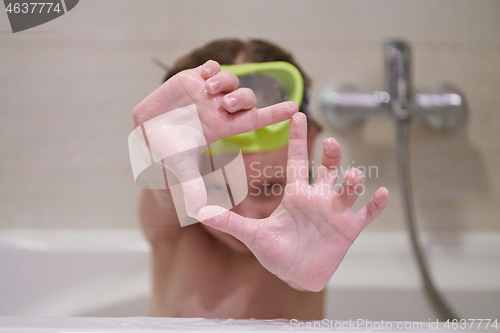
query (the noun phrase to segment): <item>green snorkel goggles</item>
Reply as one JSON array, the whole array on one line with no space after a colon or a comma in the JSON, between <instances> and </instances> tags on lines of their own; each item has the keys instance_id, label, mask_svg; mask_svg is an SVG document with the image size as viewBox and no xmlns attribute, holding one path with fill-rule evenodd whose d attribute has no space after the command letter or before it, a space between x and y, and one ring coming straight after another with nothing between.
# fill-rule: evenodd
<instances>
[{"instance_id":1,"label":"green snorkel goggles","mask_svg":"<svg viewBox=\"0 0 500 333\"><path fill-rule=\"evenodd\" d=\"M239 87L244 87L252 89L256 95L257 103L257 108L261 108L285 101L293 101L303 108L304 84L302 75L296 67L288 62L278 61L274 62L250 63L235 65L221 65L221 70L231 71L237 75L240 81ZM277 150L284 147L288 144L290 121L286 120L257 130L237 135L220 140L217 142L228 142L237 144L243 152L247 153L252 152L261 152ZM215 144L211 147L212 153L223 153L222 145Z\"/></svg>"}]
</instances>

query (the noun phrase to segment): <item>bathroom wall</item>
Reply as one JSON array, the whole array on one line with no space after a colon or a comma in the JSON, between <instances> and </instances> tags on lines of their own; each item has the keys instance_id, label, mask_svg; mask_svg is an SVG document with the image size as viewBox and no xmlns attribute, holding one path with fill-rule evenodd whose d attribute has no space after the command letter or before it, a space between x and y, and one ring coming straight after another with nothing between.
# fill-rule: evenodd
<instances>
[{"instance_id":1,"label":"bathroom wall","mask_svg":"<svg viewBox=\"0 0 500 333\"><path fill-rule=\"evenodd\" d=\"M421 226L427 230L459 234L464 231L500 231L500 93L500 2L496 0L371 0L349 1L317 0L233 1L225 0L165 1L149 0L82 0L71 12L53 21L23 32L12 34L4 11L0 15L0 228L26 227L43 228L137 228L136 201L138 190L133 181L128 159L127 136L133 127L130 114L134 106L161 82L163 71L153 59L168 64L193 48L214 38L233 36L267 38L290 49L314 80L313 111L320 121L318 98L322 87L350 81L366 92L381 89L383 82L382 41L388 37L401 37L410 42L413 50L414 83L416 90L424 90L443 82L453 83L466 94L471 116L466 127L452 134L431 133L418 122L412 125L411 153L417 213ZM392 194L387 211L368 229L374 231L403 229L404 225L396 174L394 121L380 117L349 133L326 131L323 136L334 135L344 146L344 166L376 166L379 174L367 179L367 194L360 200L366 202L377 186L387 186Z\"/></svg>"}]
</instances>

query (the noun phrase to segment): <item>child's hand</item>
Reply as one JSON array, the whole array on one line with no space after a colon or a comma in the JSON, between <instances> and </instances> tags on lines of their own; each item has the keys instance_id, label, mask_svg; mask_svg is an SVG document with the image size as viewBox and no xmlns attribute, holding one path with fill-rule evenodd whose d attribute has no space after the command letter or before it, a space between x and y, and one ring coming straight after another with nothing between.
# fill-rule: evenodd
<instances>
[{"instance_id":1,"label":"child's hand","mask_svg":"<svg viewBox=\"0 0 500 333\"><path fill-rule=\"evenodd\" d=\"M245 88L238 88L239 80L234 73L220 70L220 65L216 62L211 60L196 68L183 71L172 77L137 105L133 113L136 127L157 116L170 111L191 105L195 105L202 124L203 132L207 142L214 142L220 139L254 130L289 119L293 113L298 112L298 105L293 102L285 102L259 109L252 110L256 104L255 95L251 89Z\"/></svg>"},{"instance_id":2,"label":"child's hand","mask_svg":"<svg viewBox=\"0 0 500 333\"><path fill-rule=\"evenodd\" d=\"M194 105L202 128L202 132L189 125L178 123L164 123L160 121L151 128L146 128L149 145L155 160L162 160L163 164L175 174L182 184L187 214L192 217L196 217L200 208L206 205L207 197L202 179L198 169L197 157L206 147L206 143L211 143L224 138L254 130L289 119L293 113L298 112L298 105L293 102L285 102L259 109L253 109L256 105L256 98L254 93L251 89L243 88L238 89L239 81L234 73L220 70L220 65L214 61L209 61L196 68L180 72L168 80L136 106L133 113L135 124L139 126L156 117L172 111ZM181 110L180 117L187 113Z\"/></svg>"},{"instance_id":3,"label":"child's hand","mask_svg":"<svg viewBox=\"0 0 500 333\"><path fill-rule=\"evenodd\" d=\"M348 249L360 232L383 211L388 201L388 189L379 188L370 202L357 212L350 209L358 197L364 181L364 177L360 170L352 169L344 174L344 182L336 194L334 190L340 166L341 153L339 144L332 138L323 140L323 155L320 169L314 184L310 187L307 176L308 162L306 139L306 117L299 113L293 116L291 124L287 171L287 182L282 203L269 218L259 220L246 218L229 211L202 222L207 225L235 236L249 248L264 267L295 288L301 290L318 291L324 288L343 258ZM208 206L202 209L214 209L214 206Z\"/></svg>"}]
</instances>

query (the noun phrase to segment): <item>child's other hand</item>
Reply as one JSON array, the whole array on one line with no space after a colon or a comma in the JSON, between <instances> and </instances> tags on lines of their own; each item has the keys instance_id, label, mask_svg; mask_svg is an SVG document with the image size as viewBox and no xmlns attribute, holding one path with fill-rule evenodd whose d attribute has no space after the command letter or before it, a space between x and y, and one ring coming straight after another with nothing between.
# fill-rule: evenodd
<instances>
[{"instance_id":1,"label":"child's other hand","mask_svg":"<svg viewBox=\"0 0 500 333\"><path fill-rule=\"evenodd\" d=\"M306 138L307 128L305 115L298 113L293 116L291 125L287 169L287 182L282 202L270 217L261 220L246 218L229 211L202 222L207 225L235 236L249 248L264 267L295 288L301 290L318 291L323 289L339 265L348 249L363 229L381 213L388 203L388 191L385 187L378 189L368 204L355 212L351 208L358 197L364 181L364 176L360 170L352 169L344 173L344 182L336 194L334 190L340 168L341 152L339 144L332 138L324 139L323 144L323 155L320 169L313 185L308 184L308 162Z\"/></svg>"},{"instance_id":2,"label":"child's other hand","mask_svg":"<svg viewBox=\"0 0 500 333\"><path fill-rule=\"evenodd\" d=\"M227 71L221 71L220 66L217 62L211 60L196 68L187 70L176 74L138 104L134 110L133 115L136 127L157 116L173 110L195 104L202 124L203 132L207 142L214 142L220 139L254 130L289 119L299 109L295 102L285 102L259 109L253 109L256 104L255 94L248 88L238 88L239 80L234 73Z\"/></svg>"}]
</instances>

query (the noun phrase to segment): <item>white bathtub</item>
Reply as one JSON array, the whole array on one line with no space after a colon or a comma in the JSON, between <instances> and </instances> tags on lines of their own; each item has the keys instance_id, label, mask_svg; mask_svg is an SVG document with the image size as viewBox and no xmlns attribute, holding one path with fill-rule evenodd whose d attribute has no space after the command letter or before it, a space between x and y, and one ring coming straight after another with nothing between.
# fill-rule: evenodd
<instances>
[{"instance_id":1,"label":"white bathtub","mask_svg":"<svg viewBox=\"0 0 500 333\"><path fill-rule=\"evenodd\" d=\"M49 231L29 230L7 230L0 232L0 316L55 316L128 317L147 316L150 284L149 267L149 249L139 231L107 230L53 230ZM348 320L405 320L426 322L436 319L420 289L418 274L407 243L406 235L399 233L368 233L364 232L354 244L328 286L326 318ZM431 268L437 284L462 318L500 319L500 234L469 234L459 238L439 238L439 242L425 242Z\"/></svg>"}]
</instances>

